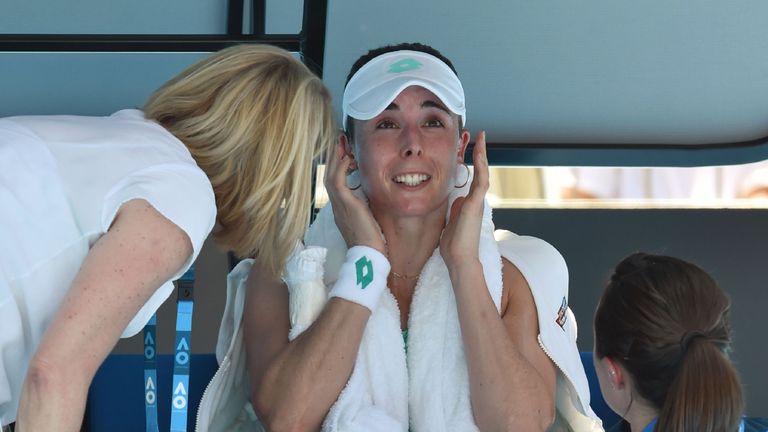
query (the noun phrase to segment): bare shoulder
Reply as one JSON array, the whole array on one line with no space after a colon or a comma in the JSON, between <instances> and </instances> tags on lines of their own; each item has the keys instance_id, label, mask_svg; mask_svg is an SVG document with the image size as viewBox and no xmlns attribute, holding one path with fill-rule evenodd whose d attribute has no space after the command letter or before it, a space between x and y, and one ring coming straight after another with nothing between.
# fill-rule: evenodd
<instances>
[{"instance_id":1,"label":"bare shoulder","mask_svg":"<svg viewBox=\"0 0 768 432\"><path fill-rule=\"evenodd\" d=\"M143 263L146 271L155 272L169 276L178 270L189 258L193 252L191 240L182 229L164 216L148 202L142 199L133 199L122 204L104 238L112 240L112 246L109 253L116 253L124 259L130 257ZM93 247L91 253L98 253L97 246Z\"/></svg>"},{"instance_id":2,"label":"bare shoulder","mask_svg":"<svg viewBox=\"0 0 768 432\"><path fill-rule=\"evenodd\" d=\"M246 324L250 323L256 325L266 325L274 328L276 326L280 327L284 317L287 327L288 319L288 303L289 299L287 287L282 279L272 276L265 266L258 259L254 259L247 277L244 316Z\"/></svg>"},{"instance_id":3,"label":"bare shoulder","mask_svg":"<svg viewBox=\"0 0 768 432\"><path fill-rule=\"evenodd\" d=\"M122 204L110 226L108 232L113 232L123 230L129 227L136 229L141 228L155 235L162 236L161 240L167 240L181 242L186 242L189 246L191 253L191 241L185 232L178 226L164 216L147 201L143 199L132 199Z\"/></svg>"},{"instance_id":4,"label":"bare shoulder","mask_svg":"<svg viewBox=\"0 0 768 432\"><path fill-rule=\"evenodd\" d=\"M521 271L515 265L505 258L502 258L502 278L503 282L501 308L501 314L503 318L509 314L514 315L521 319L532 314L537 321L535 302L528 283Z\"/></svg>"},{"instance_id":5,"label":"bare shoulder","mask_svg":"<svg viewBox=\"0 0 768 432\"><path fill-rule=\"evenodd\" d=\"M563 256L553 245L539 238L527 236L520 236L513 233L498 230L495 234L503 260L503 287L502 306L512 303L516 306L529 304L536 312L536 301L549 301L554 298L559 304L560 300L568 295L568 268ZM513 301L516 296L517 300Z\"/></svg>"},{"instance_id":6,"label":"bare shoulder","mask_svg":"<svg viewBox=\"0 0 768 432\"><path fill-rule=\"evenodd\" d=\"M269 357L288 343L288 333L290 329L289 314L289 299L287 287L281 279L270 275L269 271L256 258L251 266L246 283L246 289L243 313L244 331L246 339L246 346L251 358L264 356Z\"/></svg>"},{"instance_id":7,"label":"bare shoulder","mask_svg":"<svg viewBox=\"0 0 768 432\"><path fill-rule=\"evenodd\" d=\"M513 264L503 257L503 267L502 321L511 339L519 351L536 370L544 381L551 400L554 400L554 392L556 380L556 373L554 364L541 347L538 337L540 332L537 308L532 291L522 272Z\"/></svg>"}]
</instances>

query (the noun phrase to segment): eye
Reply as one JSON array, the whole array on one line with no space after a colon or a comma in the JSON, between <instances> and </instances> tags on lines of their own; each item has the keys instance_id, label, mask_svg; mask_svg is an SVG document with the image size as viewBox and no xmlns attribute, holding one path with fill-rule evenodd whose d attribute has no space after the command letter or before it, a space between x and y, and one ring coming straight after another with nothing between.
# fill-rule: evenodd
<instances>
[{"instance_id":1,"label":"eye","mask_svg":"<svg viewBox=\"0 0 768 432\"><path fill-rule=\"evenodd\" d=\"M442 121L438 119L429 119L431 120L427 120L424 124L425 127L431 127L429 128L436 127L444 127L444 125Z\"/></svg>"},{"instance_id":2,"label":"eye","mask_svg":"<svg viewBox=\"0 0 768 432\"><path fill-rule=\"evenodd\" d=\"M387 119L382 120L376 124L376 128L379 129L392 129L397 128L397 124L391 120Z\"/></svg>"}]
</instances>

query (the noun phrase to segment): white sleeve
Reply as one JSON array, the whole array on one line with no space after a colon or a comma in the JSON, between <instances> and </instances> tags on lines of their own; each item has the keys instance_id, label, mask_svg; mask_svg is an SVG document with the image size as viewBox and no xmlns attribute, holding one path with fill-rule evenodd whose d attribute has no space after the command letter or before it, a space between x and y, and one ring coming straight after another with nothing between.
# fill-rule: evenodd
<instances>
[{"instance_id":1,"label":"white sleeve","mask_svg":"<svg viewBox=\"0 0 768 432\"><path fill-rule=\"evenodd\" d=\"M119 182L106 196L102 208L102 228L105 233L108 229L122 204L133 199L144 199L165 217L184 231L189 238L193 248L193 253L182 269L170 280L175 280L186 271L198 255L206 238L213 228L216 217L216 207L214 194L207 176L198 168L177 164L165 164L151 167L137 172Z\"/></svg>"}]
</instances>

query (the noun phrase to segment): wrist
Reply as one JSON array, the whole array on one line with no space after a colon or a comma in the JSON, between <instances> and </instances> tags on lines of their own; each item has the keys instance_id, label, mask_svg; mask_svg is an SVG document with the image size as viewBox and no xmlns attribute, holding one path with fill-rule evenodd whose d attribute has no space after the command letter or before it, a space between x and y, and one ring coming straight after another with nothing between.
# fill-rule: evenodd
<instances>
[{"instance_id":1,"label":"wrist","mask_svg":"<svg viewBox=\"0 0 768 432\"><path fill-rule=\"evenodd\" d=\"M329 297L338 297L361 305L373 311L386 287L386 283L390 268L390 264L385 255L376 249L366 246L354 246L347 251L346 259L339 271L338 279L329 293Z\"/></svg>"},{"instance_id":2,"label":"wrist","mask_svg":"<svg viewBox=\"0 0 768 432\"><path fill-rule=\"evenodd\" d=\"M477 256L471 258L467 257L465 258L452 260L450 263L446 262L450 277L452 281L457 281L468 276L472 277L478 273L482 274L483 271L482 264Z\"/></svg>"}]
</instances>

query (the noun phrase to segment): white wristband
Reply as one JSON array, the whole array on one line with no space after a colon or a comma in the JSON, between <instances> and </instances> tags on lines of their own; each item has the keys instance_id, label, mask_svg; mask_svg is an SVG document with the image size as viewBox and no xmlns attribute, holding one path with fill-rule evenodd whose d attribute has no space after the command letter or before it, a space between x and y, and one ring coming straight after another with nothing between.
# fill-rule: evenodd
<instances>
[{"instance_id":1,"label":"white wristband","mask_svg":"<svg viewBox=\"0 0 768 432\"><path fill-rule=\"evenodd\" d=\"M354 246L347 251L346 260L339 270L338 279L329 293L329 297L338 297L362 305L373 311L386 287L386 283L390 268L388 260L382 253L368 246Z\"/></svg>"}]
</instances>

